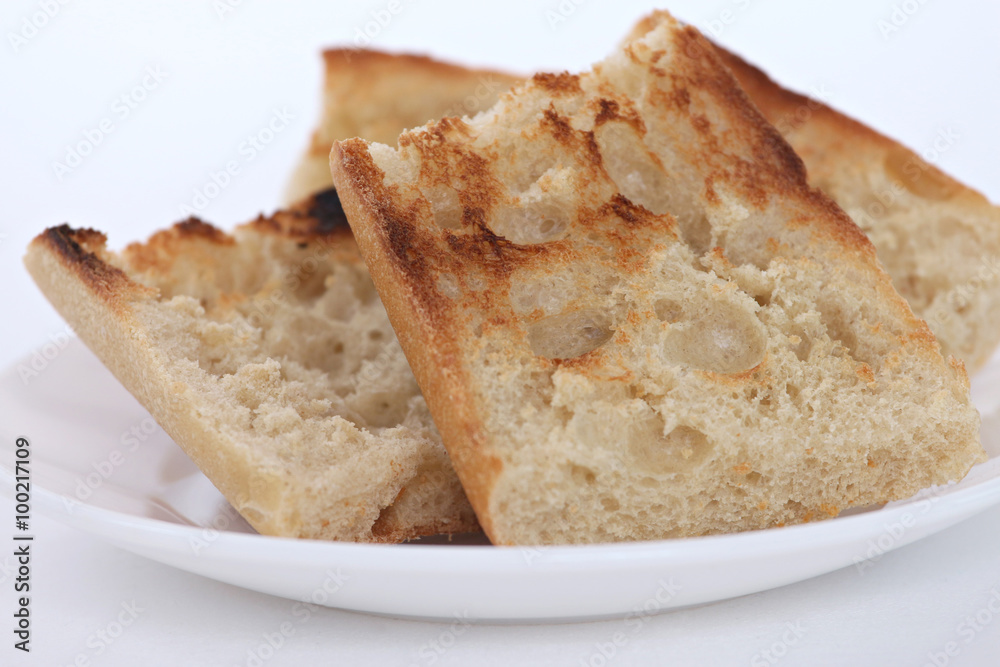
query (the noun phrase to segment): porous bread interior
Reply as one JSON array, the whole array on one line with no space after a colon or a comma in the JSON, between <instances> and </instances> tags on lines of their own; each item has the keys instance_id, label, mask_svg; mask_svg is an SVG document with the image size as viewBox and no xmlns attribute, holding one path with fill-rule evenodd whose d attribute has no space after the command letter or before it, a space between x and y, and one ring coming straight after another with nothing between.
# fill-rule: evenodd
<instances>
[{"instance_id":1,"label":"porous bread interior","mask_svg":"<svg viewBox=\"0 0 1000 667\"><path fill-rule=\"evenodd\" d=\"M759 70L722 49L720 55L763 114L778 129L804 161L812 184L830 195L870 237L894 285L920 318L926 319L946 353L962 358L971 373L985 365L1000 341L1000 207L994 206L982 195L952 178L911 150L815 100L785 90ZM947 149L961 138L950 128L934 140L933 145ZM932 158L941 154L935 147L927 153Z\"/></svg>"},{"instance_id":2,"label":"porous bread interior","mask_svg":"<svg viewBox=\"0 0 1000 667\"><path fill-rule=\"evenodd\" d=\"M108 256L134 279L159 291L159 297L135 308L171 379L194 389L198 416L245 456L255 477L245 498L232 499L241 513L262 532L286 536L359 541L395 541L427 532L472 530L476 523L376 292L349 235L328 245L321 241L305 243L258 231L251 225L235 231L235 242L221 243L168 230L155 235L148 244L129 246L120 258Z\"/></svg>"},{"instance_id":3,"label":"porous bread interior","mask_svg":"<svg viewBox=\"0 0 1000 667\"><path fill-rule=\"evenodd\" d=\"M448 120L400 136L399 150L370 144L370 157L384 176L366 192L348 177L357 161L354 142L345 142L334 164L338 189L352 197L348 211L359 238L382 238L379 257L366 245L370 265L403 267L378 285L384 295L406 279L422 310L441 308L425 327L447 328L480 429L473 443L458 425L454 397L430 405L483 526L496 544L537 544L650 539L748 530L830 517L845 509L907 497L923 487L959 479L983 456L964 369L943 359L933 338L892 289L865 238L834 205L805 187L801 167L766 129L747 129L750 110L727 75L687 71L680 50L700 43L661 14L661 27L580 77L538 77L501 98L497 106L466 123ZM430 386L432 369L417 346L407 350L422 382ZM422 314L412 310L391 313L398 329ZM367 235L374 224L385 225L381 237Z\"/></svg>"}]
</instances>

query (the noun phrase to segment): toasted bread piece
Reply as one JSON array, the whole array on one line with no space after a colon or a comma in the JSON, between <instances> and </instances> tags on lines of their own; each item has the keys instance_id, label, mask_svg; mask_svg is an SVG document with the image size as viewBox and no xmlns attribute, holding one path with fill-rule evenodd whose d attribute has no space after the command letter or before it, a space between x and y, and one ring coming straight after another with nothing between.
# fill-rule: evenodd
<instances>
[{"instance_id":1,"label":"toasted bread piece","mask_svg":"<svg viewBox=\"0 0 1000 667\"><path fill-rule=\"evenodd\" d=\"M720 55L752 100L804 160L811 182L838 202L874 243L879 257L901 295L907 299L916 314L927 321L946 353L962 358L971 372L984 366L1000 342L1000 210L979 193L953 179L904 146L817 101L782 88L760 70L721 48Z\"/></svg>"},{"instance_id":2,"label":"toasted bread piece","mask_svg":"<svg viewBox=\"0 0 1000 667\"><path fill-rule=\"evenodd\" d=\"M367 49L332 49L324 52L325 74L323 105L318 129L314 132L310 145L292 176L286 192L286 202L291 203L330 187L329 152L334 141L355 137L393 145L402 131L445 116L472 115L493 105L499 96L519 79L493 70L471 69L421 56L406 54L396 55Z\"/></svg>"},{"instance_id":3,"label":"toasted bread piece","mask_svg":"<svg viewBox=\"0 0 1000 667\"><path fill-rule=\"evenodd\" d=\"M331 158L334 182L380 295L481 524L495 544L538 544L650 539L756 529L834 516L844 509L907 497L923 487L959 479L984 456L963 365L943 358L932 334L897 294L864 233L826 196L808 186L801 161L749 101L706 39L661 11L651 32L582 75L537 75L471 121L449 118L400 135L397 149L356 139L336 143Z\"/></svg>"},{"instance_id":4,"label":"toasted bread piece","mask_svg":"<svg viewBox=\"0 0 1000 667\"><path fill-rule=\"evenodd\" d=\"M270 535L323 539L394 542L422 535L473 530L476 522L352 238L333 190L292 208L244 225L230 235L192 218L118 254L107 251L103 233L63 226L45 230L29 247L25 263L39 287L79 335L258 532Z\"/></svg>"}]
</instances>

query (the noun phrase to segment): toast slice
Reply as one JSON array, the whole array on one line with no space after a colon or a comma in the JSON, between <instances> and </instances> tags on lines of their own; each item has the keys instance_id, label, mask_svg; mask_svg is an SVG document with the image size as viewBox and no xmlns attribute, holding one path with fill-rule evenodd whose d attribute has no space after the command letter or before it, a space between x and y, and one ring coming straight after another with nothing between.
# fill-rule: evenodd
<instances>
[{"instance_id":1,"label":"toast slice","mask_svg":"<svg viewBox=\"0 0 1000 667\"><path fill-rule=\"evenodd\" d=\"M963 358L970 372L980 369L989 359L1000 342L1000 207L993 206L983 195L953 179L908 148L817 101L782 88L760 70L722 48L719 55L766 118L777 128L805 163L811 183L831 196L868 235L897 290L909 303L917 315L927 321L947 354Z\"/></svg>"},{"instance_id":2,"label":"toast slice","mask_svg":"<svg viewBox=\"0 0 1000 667\"><path fill-rule=\"evenodd\" d=\"M481 525L495 544L578 543L665 538L756 529L835 516L844 509L908 497L922 488L958 479L985 457L963 365L943 358L932 334L897 294L864 233L826 196L808 186L801 160L752 105L706 39L661 11L647 34L581 75L541 74L503 96L495 107L470 120L447 118L400 135L397 149L356 139L336 143L330 158L334 183L384 304Z\"/></svg>"},{"instance_id":3,"label":"toast slice","mask_svg":"<svg viewBox=\"0 0 1000 667\"><path fill-rule=\"evenodd\" d=\"M38 286L79 335L256 530L266 535L390 543L429 534L475 530L477 524L346 224L335 192L329 191L269 218L262 217L228 234L196 219L187 220L119 253L108 252L101 232L64 226L48 229L31 242L25 261Z\"/></svg>"},{"instance_id":4,"label":"toast slice","mask_svg":"<svg viewBox=\"0 0 1000 667\"><path fill-rule=\"evenodd\" d=\"M329 152L334 141L355 136L392 145L402 131L448 115L472 115L493 105L501 94L518 80L510 75L486 69L471 69L421 56L406 54L396 55L367 49L332 49L324 52L325 75L322 111L319 124L287 187L286 202L292 203L330 187Z\"/></svg>"}]
</instances>

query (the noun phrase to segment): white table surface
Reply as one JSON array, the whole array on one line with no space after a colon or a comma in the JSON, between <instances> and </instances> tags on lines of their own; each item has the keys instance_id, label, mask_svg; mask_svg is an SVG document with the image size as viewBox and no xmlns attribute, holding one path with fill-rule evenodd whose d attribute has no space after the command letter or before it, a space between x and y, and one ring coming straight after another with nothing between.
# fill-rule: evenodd
<instances>
[{"instance_id":1,"label":"white table surface","mask_svg":"<svg viewBox=\"0 0 1000 667\"><path fill-rule=\"evenodd\" d=\"M30 282L19 261L28 240L46 226L63 222L103 229L117 248L181 218L180 208L230 159L245 161L239 175L200 215L224 228L274 208L318 113L321 45L352 44L355 36L390 1L269 3L244 0L193 3L7 0L0 11L5 43L0 48L0 313L0 364L7 365L65 329L63 324ZM852 568L782 589L657 617L603 663L600 650L622 627L622 621L565 625L475 626L454 636L448 626L325 610L296 627L295 634L262 665L431 665L586 664L776 665L1000 665L1000 616L988 611L995 592L1000 600L1000 509L994 509L950 530L886 556L862 573ZM942 131L958 138L934 159L939 166L1000 202L1000 5L991 1L845 0L835 3L747 0L673 1L667 7L800 90L825 90L830 102L920 151L931 150ZM288 617L292 602L220 584L131 555L39 515L35 543L32 654L25 656L10 646L14 596L6 548L0 551L0 620L0 665L106 665L254 665L251 652ZM398 11L374 37L373 45L526 72L536 69L582 69L612 48L651 3L619 0L509 0L503 3L399 0ZM58 179L52 165L106 117L114 128L78 168ZM246 135L263 127L277 108L294 116L286 129L252 160L238 150ZM116 100L143 80L148 67L164 74L126 117ZM108 646L96 634L118 618L123 604L140 608L136 621ZM25 27L44 6L53 14L37 32ZM990 621L970 632L965 618L978 615ZM0 517L13 517L11 501L0 499ZM16 425L17 416L0 406L0 420ZM956 642L957 656L943 655L948 642Z\"/></svg>"}]
</instances>

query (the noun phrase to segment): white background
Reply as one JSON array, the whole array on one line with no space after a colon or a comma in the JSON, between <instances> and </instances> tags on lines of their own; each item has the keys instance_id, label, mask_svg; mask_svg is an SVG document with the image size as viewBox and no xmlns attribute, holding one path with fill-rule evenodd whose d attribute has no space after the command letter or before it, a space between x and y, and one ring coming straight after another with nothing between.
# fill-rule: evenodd
<instances>
[{"instance_id":1,"label":"white background","mask_svg":"<svg viewBox=\"0 0 1000 667\"><path fill-rule=\"evenodd\" d=\"M231 159L242 163L239 175L200 214L224 228L274 208L318 114L321 46L353 43L356 35L388 1L271 2L243 0L228 12L212 2L69 2L22 44L11 41L45 2L4 0L0 16L0 270L0 363L6 366L65 328L23 271L20 259L28 240L47 226L64 222L106 230L116 248L182 218L180 210ZM666 7L763 67L791 88L828 90L831 103L924 153L940 131L958 133L958 142L934 158L939 166L1000 202L1000 5L989 0L843 0L823 3L786 0L672 1ZM984 608L1000 581L1000 510L994 510L931 539L886 556L862 575L853 568L780 590L657 617L607 664L771 665L758 654L782 638L786 623L800 624L805 632L779 661L783 665L923 665L949 641L958 640L961 652L949 665L996 665L1000 660L1000 617L966 644L956 630L965 617ZM66 665L82 652L96 665L237 665L288 614L288 602L189 575L123 552L39 516L37 542L34 652L26 659L10 648L11 581L0 570L0 664ZM585 68L610 50L652 3L621 0L509 0L498 2L400 0L401 11L374 35L374 47L429 53L444 58L520 72ZM425 650L447 627L329 610L306 623L266 665L587 664L596 647L621 628L621 621L553 626L479 626L468 629L444 655ZM116 618L122 603L135 599L145 610L136 623L101 656L87 646L87 637ZM52 166L107 117L115 128L75 170L59 179ZM294 121L251 161L239 151L242 141L266 125L276 108L292 113ZM139 84L149 66L167 75L124 119L115 100ZM16 425L17 417L0 407L0 420ZM2 500L0 517L12 516L11 504Z\"/></svg>"}]
</instances>

